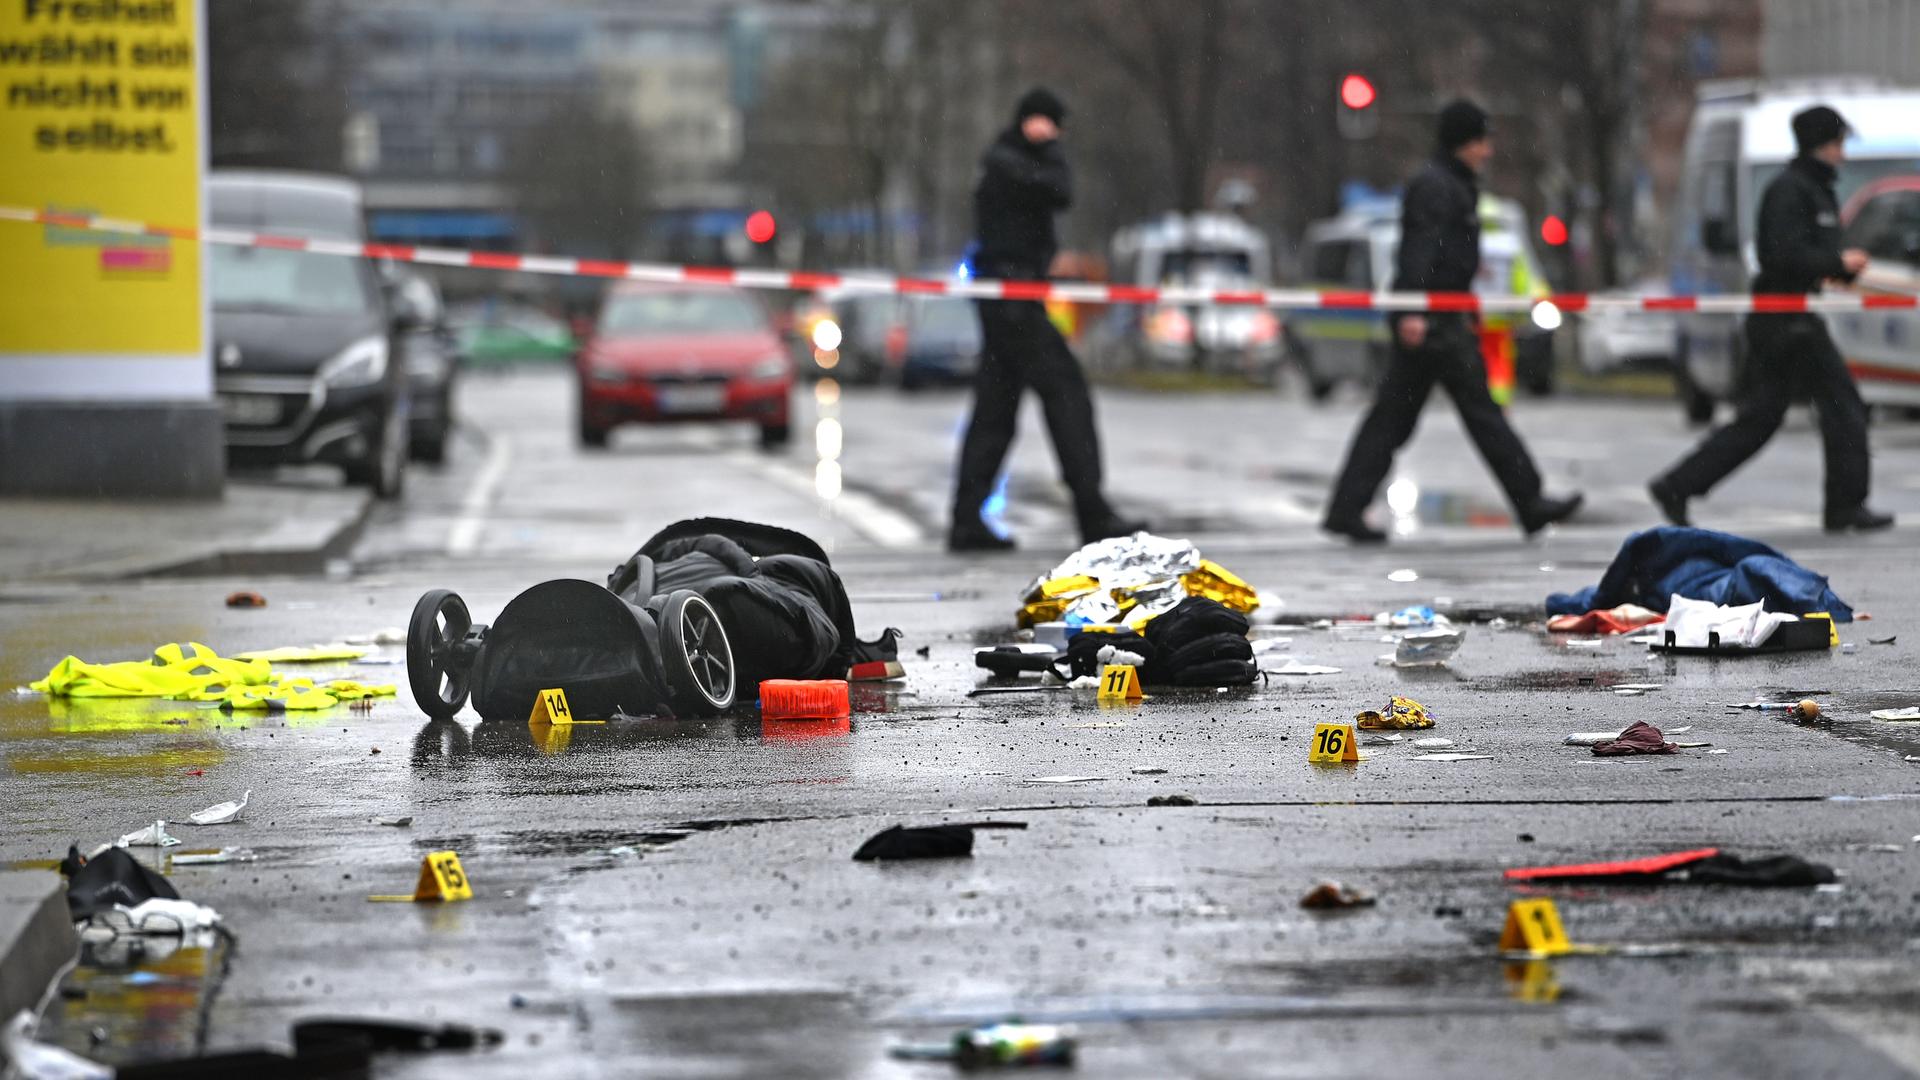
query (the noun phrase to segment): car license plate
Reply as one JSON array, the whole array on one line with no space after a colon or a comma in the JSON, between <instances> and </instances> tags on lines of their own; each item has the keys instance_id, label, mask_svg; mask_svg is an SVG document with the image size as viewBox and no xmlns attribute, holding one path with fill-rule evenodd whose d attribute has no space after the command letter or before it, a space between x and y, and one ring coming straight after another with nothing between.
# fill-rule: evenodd
<instances>
[{"instance_id":1,"label":"car license plate","mask_svg":"<svg viewBox=\"0 0 1920 1080\"><path fill-rule=\"evenodd\" d=\"M666 413L703 413L718 412L723 409L726 398L726 387L722 385L661 385L656 392L659 409Z\"/></svg>"},{"instance_id":2,"label":"car license plate","mask_svg":"<svg viewBox=\"0 0 1920 1080\"><path fill-rule=\"evenodd\" d=\"M220 399L224 416L228 423L244 425L268 425L278 422L281 417L281 400L271 395L221 394Z\"/></svg>"}]
</instances>

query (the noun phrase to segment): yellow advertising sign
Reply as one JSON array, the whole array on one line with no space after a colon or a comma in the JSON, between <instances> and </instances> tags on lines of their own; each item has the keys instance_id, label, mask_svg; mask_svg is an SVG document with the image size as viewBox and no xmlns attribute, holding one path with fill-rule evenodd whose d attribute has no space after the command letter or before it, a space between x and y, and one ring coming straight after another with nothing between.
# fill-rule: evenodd
<instances>
[{"instance_id":1,"label":"yellow advertising sign","mask_svg":"<svg viewBox=\"0 0 1920 1080\"><path fill-rule=\"evenodd\" d=\"M197 0L10 0L0 4L0 162L0 204L194 227L200 223L202 98ZM200 248L189 241L88 231L53 225L0 225L0 260L8 286L0 291L0 353L180 355L203 351Z\"/></svg>"}]
</instances>

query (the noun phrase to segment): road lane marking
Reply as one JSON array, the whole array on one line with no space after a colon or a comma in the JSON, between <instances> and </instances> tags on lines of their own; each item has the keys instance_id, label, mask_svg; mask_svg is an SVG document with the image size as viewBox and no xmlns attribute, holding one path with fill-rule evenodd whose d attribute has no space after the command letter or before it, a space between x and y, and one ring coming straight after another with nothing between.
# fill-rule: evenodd
<instances>
[{"instance_id":1,"label":"road lane marking","mask_svg":"<svg viewBox=\"0 0 1920 1080\"><path fill-rule=\"evenodd\" d=\"M496 498L510 458L511 440L502 434L491 437L487 460L463 499L460 514L449 531L446 543L447 555L459 557L472 554L477 547L484 528L487 510Z\"/></svg>"},{"instance_id":2,"label":"road lane marking","mask_svg":"<svg viewBox=\"0 0 1920 1080\"><path fill-rule=\"evenodd\" d=\"M864 492L851 488L844 488L831 502L833 514L871 542L885 548L896 549L918 547L926 541L926 534L913 519ZM727 455L728 461L818 503L813 476L782 465L754 452L737 451Z\"/></svg>"}]
</instances>

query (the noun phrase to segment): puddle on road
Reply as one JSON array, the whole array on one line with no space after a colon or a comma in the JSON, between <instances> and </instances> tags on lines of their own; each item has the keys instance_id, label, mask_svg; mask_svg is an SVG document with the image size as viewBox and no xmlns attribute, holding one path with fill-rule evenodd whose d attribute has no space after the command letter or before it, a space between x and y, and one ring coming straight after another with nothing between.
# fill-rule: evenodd
<instances>
[{"instance_id":1,"label":"puddle on road","mask_svg":"<svg viewBox=\"0 0 1920 1080\"><path fill-rule=\"evenodd\" d=\"M78 965L66 976L41 1025L39 1037L103 1064L120 1066L142 1061L193 1056L203 1052L208 1035L208 1013L224 979L231 952L228 938L210 931L187 937L123 937L110 942L84 944Z\"/></svg>"}]
</instances>

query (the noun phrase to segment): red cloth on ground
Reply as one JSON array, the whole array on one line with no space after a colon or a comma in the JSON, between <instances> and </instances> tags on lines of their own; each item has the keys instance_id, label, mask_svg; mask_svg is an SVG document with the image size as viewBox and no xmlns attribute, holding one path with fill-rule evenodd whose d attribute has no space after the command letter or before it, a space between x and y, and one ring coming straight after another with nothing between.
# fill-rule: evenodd
<instances>
[{"instance_id":1,"label":"red cloth on ground","mask_svg":"<svg viewBox=\"0 0 1920 1080\"><path fill-rule=\"evenodd\" d=\"M1643 721L1637 721L1621 732L1617 740L1597 744L1592 747L1592 753L1601 756L1620 756L1642 754L1676 754L1680 748L1676 744L1666 741L1661 730Z\"/></svg>"},{"instance_id":2,"label":"red cloth on ground","mask_svg":"<svg viewBox=\"0 0 1920 1080\"><path fill-rule=\"evenodd\" d=\"M1665 621L1665 615L1647 608L1632 604L1624 604L1611 609L1593 610L1581 615L1562 615L1550 617L1546 627L1552 632L1618 634Z\"/></svg>"}]
</instances>

